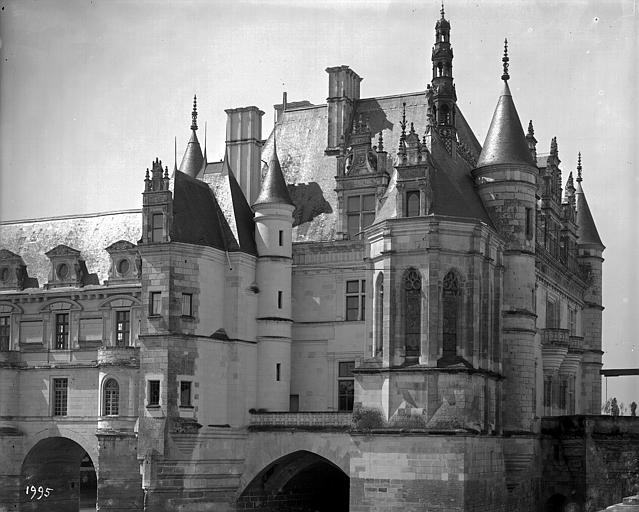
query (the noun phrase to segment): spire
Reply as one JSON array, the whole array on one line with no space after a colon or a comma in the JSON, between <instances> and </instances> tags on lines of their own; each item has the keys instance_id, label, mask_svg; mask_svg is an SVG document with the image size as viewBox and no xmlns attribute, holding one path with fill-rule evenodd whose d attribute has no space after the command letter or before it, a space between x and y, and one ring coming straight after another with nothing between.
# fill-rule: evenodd
<instances>
[{"instance_id":1,"label":"spire","mask_svg":"<svg viewBox=\"0 0 639 512\"><path fill-rule=\"evenodd\" d=\"M378 139L378 143L377 152L382 152L384 151L383 140L383 135L381 129L379 135Z\"/></svg>"},{"instance_id":2,"label":"spire","mask_svg":"<svg viewBox=\"0 0 639 512\"><path fill-rule=\"evenodd\" d=\"M490 165L505 164L535 165L508 85L507 62L508 64L507 50L505 50L504 61L504 74L502 78L504 82L503 90L496 107L493 116L477 165L478 168ZM532 128L532 124L528 125Z\"/></svg>"},{"instance_id":3,"label":"spire","mask_svg":"<svg viewBox=\"0 0 639 512\"><path fill-rule=\"evenodd\" d=\"M404 153L406 148L406 143L405 145L406 137L406 128L407 124L406 119L406 103L403 101L402 119L400 122L401 132L400 136L399 143L398 153Z\"/></svg>"},{"instance_id":4,"label":"spire","mask_svg":"<svg viewBox=\"0 0 639 512\"><path fill-rule=\"evenodd\" d=\"M503 73L501 77L501 79L505 81L509 80L510 77L508 73L509 64L508 49L508 45L506 37L504 40L504 55L502 59L503 65Z\"/></svg>"},{"instance_id":5,"label":"spire","mask_svg":"<svg viewBox=\"0 0 639 512\"><path fill-rule=\"evenodd\" d=\"M537 157L536 148L537 140L534 136L534 129L532 120L530 120L528 127L528 132L526 136L526 139L528 146L532 159L536 162Z\"/></svg>"},{"instance_id":6,"label":"spire","mask_svg":"<svg viewBox=\"0 0 639 512\"><path fill-rule=\"evenodd\" d=\"M603 249L605 248L598 233L593 217L591 213L581 184L582 180L581 171L581 158L579 153L578 168L577 166L578 174L577 183L575 188L576 204L576 217L578 241L578 245L595 245Z\"/></svg>"},{"instance_id":7,"label":"spire","mask_svg":"<svg viewBox=\"0 0 639 512\"><path fill-rule=\"evenodd\" d=\"M553 137L551 140L550 151L550 155L557 157L558 156L558 152L557 141L556 137Z\"/></svg>"},{"instance_id":8,"label":"spire","mask_svg":"<svg viewBox=\"0 0 639 512\"><path fill-rule=\"evenodd\" d=\"M194 97L192 115L191 136L186 148L179 170L184 173L194 178L197 176L202 169L204 160L199 142L196 134L197 126L197 100L195 95Z\"/></svg>"},{"instance_id":9,"label":"spire","mask_svg":"<svg viewBox=\"0 0 639 512\"><path fill-rule=\"evenodd\" d=\"M273 135L273 154L265 176L262 182L260 192L256 200L253 204L257 205L273 203L280 204L284 204L294 206L289 194L287 185L283 175L277 153L275 133Z\"/></svg>"},{"instance_id":10,"label":"spire","mask_svg":"<svg viewBox=\"0 0 639 512\"><path fill-rule=\"evenodd\" d=\"M442 0L441 5L441 9L440 11L441 15L441 19L445 19L445 12L444 7L444 3Z\"/></svg>"},{"instance_id":11,"label":"spire","mask_svg":"<svg viewBox=\"0 0 639 512\"><path fill-rule=\"evenodd\" d=\"M202 170L203 172L206 168L207 164L207 122L205 122L205 126L204 145L203 157L202 166Z\"/></svg>"},{"instance_id":12,"label":"spire","mask_svg":"<svg viewBox=\"0 0 639 512\"><path fill-rule=\"evenodd\" d=\"M178 137L174 136L174 173L178 170L177 165L177 138Z\"/></svg>"}]
</instances>

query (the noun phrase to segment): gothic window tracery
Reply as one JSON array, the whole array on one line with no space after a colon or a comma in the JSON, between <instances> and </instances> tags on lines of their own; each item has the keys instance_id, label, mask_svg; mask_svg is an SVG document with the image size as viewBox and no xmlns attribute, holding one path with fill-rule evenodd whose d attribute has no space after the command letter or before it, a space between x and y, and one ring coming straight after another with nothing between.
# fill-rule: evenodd
<instances>
[{"instance_id":1,"label":"gothic window tracery","mask_svg":"<svg viewBox=\"0 0 639 512\"><path fill-rule=\"evenodd\" d=\"M406 357L414 357L419 356L420 348L421 322L421 277L418 271L414 269L410 269L405 272L403 283L404 291L404 301L405 309L404 313L405 329L405 353Z\"/></svg>"},{"instance_id":2,"label":"gothic window tracery","mask_svg":"<svg viewBox=\"0 0 639 512\"><path fill-rule=\"evenodd\" d=\"M460 291L459 280L456 274L452 270L445 275L443 282L443 358L454 358L457 354L458 329L460 306Z\"/></svg>"}]
</instances>

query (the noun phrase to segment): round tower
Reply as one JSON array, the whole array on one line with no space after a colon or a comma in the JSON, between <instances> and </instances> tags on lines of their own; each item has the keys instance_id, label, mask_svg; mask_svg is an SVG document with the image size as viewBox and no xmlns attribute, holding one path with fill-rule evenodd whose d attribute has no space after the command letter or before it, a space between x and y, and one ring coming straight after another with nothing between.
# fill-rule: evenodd
<instances>
[{"instance_id":1,"label":"round tower","mask_svg":"<svg viewBox=\"0 0 639 512\"><path fill-rule=\"evenodd\" d=\"M536 317L533 306L535 282L535 214L538 170L532 158L508 85L508 66L507 43L506 41L503 60L503 91L498 101L484 145L473 174L479 193L495 227L505 242L503 262L502 372L506 379L503 386L502 403L503 430L513 432L531 432L533 427L535 392Z\"/></svg>"},{"instance_id":2,"label":"round tower","mask_svg":"<svg viewBox=\"0 0 639 512\"><path fill-rule=\"evenodd\" d=\"M589 285L584 295L584 305L581 322L584 339L584 352L581 365L581 401L583 414L600 414L601 402L601 377L600 372L602 365L602 314L603 310L602 299L602 264L604 260L602 256L605 248L598 233L582 187L582 168L580 155L578 164L575 191L578 255L578 261L586 273L587 281Z\"/></svg>"},{"instance_id":3,"label":"round tower","mask_svg":"<svg viewBox=\"0 0 639 512\"><path fill-rule=\"evenodd\" d=\"M292 229L294 205L290 197L277 155L276 144L274 138L272 157L259 194L253 206L255 226L255 236L258 255L256 278L259 291L258 302L257 334L258 346L257 407L273 411L285 411L289 410L290 386L291 333Z\"/></svg>"}]
</instances>

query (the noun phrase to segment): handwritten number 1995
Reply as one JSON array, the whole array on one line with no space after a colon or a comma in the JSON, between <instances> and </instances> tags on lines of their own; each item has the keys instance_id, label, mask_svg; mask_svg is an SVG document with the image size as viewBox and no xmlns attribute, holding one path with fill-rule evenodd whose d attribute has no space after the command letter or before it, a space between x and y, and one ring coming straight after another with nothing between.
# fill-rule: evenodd
<instances>
[{"instance_id":1,"label":"handwritten number 1995","mask_svg":"<svg viewBox=\"0 0 639 512\"><path fill-rule=\"evenodd\" d=\"M31 495L29 499L31 500L35 499L40 500L43 498L49 498L50 492L54 490L51 488L45 488L42 486L37 487L33 486L28 486L27 484L25 494L28 496L30 493ZM37 499L36 497L37 494Z\"/></svg>"}]
</instances>

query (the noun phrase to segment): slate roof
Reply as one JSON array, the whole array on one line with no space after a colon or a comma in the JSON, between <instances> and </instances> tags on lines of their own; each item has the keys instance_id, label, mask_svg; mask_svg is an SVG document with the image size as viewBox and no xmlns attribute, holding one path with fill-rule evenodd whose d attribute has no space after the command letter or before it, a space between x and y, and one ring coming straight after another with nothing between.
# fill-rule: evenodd
<instances>
[{"instance_id":1,"label":"slate roof","mask_svg":"<svg viewBox=\"0 0 639 512\"><path fill-rule=\"evenodd\" d=\"M266 160L272 155L273 133L276 134L278 156L291 199L296 207L294 218L293 242L335 240L337 220L337 196L335 192L336 158L323 154L327 144L327 105L316 105L294 109L289 109L281 114L280 120L263 146L261 159ZM379 131L383 132L384 147L393 161L397 151L401 130L400 125L403 103L406 103L406 117L408 122L413 122L416 130L420 135L425 132L427 120L427 99L424 91L408 94L357 100L355 118L361 116L371 129L374 145ZM436 169L433 181L434 202L432 214L479 219L488 225L492 224L474 187L469 165L461 159L441 158L435 162ZM459 137L475 156L480 154L481 147L458 108L456 118ZM387 199L378 219L396 216L393 207ZM388 198L395 194L392 179L387 191Z\"/></svg>"},{"instance_id":2,"label":"slate roof","mask_svg":"<svg viewBox=\"0 0 639 512\"><path fill-rule=\"evenodd\" d=\"M578 240L578 244L591 244L600 246L601 248L605 248L598 233L583 190L580 179L578 179L575 188L576 210L576 217Z\"/></svg>"},{"instance_id":3,"label":"slate roof","mask_svg":"<svg viewBox=\"0 0 639 512\"><path fill-rule=\"evenodd\" d=\"M274 137L273 142L273 150L269 165L261 184L260 192L253 205L270 204L281 204L294 205L289 194L286 183L283 176L280 163L278 158L276 146L276 140Z\"/></svg>"},{"instance_id":4,"label":"slate roof","mask_svg":"<svg viewBox=\"0 0 639 512\"><path fill-rule=\"evenodd\" d=\"M172 179L173 183L173 219L170 236L172 241L208 246L228 251L236 251L241 249L210 187L206 183L191 177L180 171L176 171Z\"/></svg>"},{"instance_id":5,"label":"slate roof","mask_svg":"<svg viewBox=\"0 0 639 512\"><path fill-rule=\"evenodd\" d=\"M189 142L187 144L183 158L179 168L179 171L191 177L196 177L200 172L204 163L204 159L198 138L195 131L192 130Z\"/></svg>"},{"instance_id":6,"label":"slate roof","mask_svg":"<svg viewBox=\"0 0 639 512\"><path fill-rule=\"evenodd\" d=\"M493 116L481 153L477 163L477 168L499 164L515 164L536 165L532 158L519 117L514 104L508 84L505 80L503 90L496 107Z\"/></svg>"}]
</instances>

